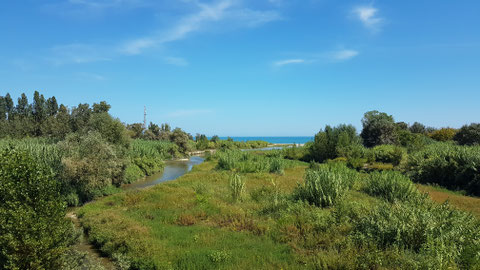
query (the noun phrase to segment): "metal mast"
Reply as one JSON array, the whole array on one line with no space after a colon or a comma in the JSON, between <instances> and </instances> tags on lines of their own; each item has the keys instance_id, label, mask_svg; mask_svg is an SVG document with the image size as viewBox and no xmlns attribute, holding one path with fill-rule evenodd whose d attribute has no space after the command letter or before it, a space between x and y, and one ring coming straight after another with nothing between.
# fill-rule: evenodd
<instances>
[{"instance_id":1,"label":"metal mast","mask_svg":"<svg viewBox=\"0 0 480 270\"><path fill-rule=\"evenodd\" d=\"M146 116L147 118L146 106L144 106L144 119L143 128L146 129L147 127L147 120Z\"/></svg>"}]
</instances>

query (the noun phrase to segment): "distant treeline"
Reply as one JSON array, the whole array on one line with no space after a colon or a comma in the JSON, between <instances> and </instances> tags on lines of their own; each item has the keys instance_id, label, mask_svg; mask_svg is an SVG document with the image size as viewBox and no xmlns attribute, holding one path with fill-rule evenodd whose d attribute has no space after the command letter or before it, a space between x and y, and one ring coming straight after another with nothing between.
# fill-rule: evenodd
<instances>
[{"instance_id":1,"label":"distant treeline","mask_svg":"<svg viewBox=\"0 0 480 270\"><path fill-rule=\"evenodd\" d=\"M318 162L335 161L347 163L349 167L359 170L399 170L410 176L413 180L423 183L438 184L454 190L463 190L472 195L480 196L480 124L473 123L457 129L447 127L438 129L425 126L417 122L411 125L401 122L395 122L393 116L377 111L370 111L365 114L362 120L363 128L359 135L354 126L342 124L335 127L327 126L315 135L314 141L301 148L294 147L284 151L286 158Z\"/></svg>"}]
</instances>

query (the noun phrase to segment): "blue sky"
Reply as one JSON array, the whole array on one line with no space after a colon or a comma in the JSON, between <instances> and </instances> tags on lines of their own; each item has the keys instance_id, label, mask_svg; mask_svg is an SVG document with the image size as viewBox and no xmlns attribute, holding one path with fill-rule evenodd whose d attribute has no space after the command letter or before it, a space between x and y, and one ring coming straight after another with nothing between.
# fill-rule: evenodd
<instances>
[{"instance_id":1,"label":"blue sky","mask_svg":"<svg viewBox=\"0 0 480 270\"><path fill-rule=\"evenodd\" d=\"M25 91L31 98L35 89L71 107L81 102L91 103L105 100L112 105L112 114L127 123L143 121L143 105L147 106L149 121L183 127L187 132L236 136L310 136L327 124L351 123L358 127L364 112L375 109L393 114L397 121L413 122L418 121L434 127L448 126L457 127L467 123L480 121L480 1L412 1L252 0L18 0L2 2L0 10L0 95L9 92L15 98Z\"/></svg>"}]
</instances>

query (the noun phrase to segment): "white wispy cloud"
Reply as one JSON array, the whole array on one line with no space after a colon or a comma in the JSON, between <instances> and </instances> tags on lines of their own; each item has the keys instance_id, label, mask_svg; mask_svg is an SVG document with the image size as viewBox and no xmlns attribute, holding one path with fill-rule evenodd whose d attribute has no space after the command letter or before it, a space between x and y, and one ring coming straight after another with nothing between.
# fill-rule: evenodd
<instances>
[{"instance_id":1,"label":"white wispy cloud","mask_svg":"<svg viewBox=\"0 0 480 270\"><path fill-rule=\"evenodd\" d=\"M178 110L167 114L167 117L175 118L182 117L189 117L207 114L213 113L213 110L209 109L184 109L182 110Z\"/></svg>"},{"instance_id":2,"label":"white wispy cloud","mask_svg":"<svg viewBox=\"0 0 480 270\"><path fill-rule=\"evenodd\" d=\"M335 60L339 61L343 61L351 59L355 57L359 54L359 52L355 50L343 49L345 50L340 50L330 53L332 59Z\"/></svg>"},{"instance_id":3,"label":"white wispy cloud","mask_svg":"<svg viewBox=\"0 0 480 270\"><path fill-rule=\"evenodd\" d=\"M339 49L341 50L336 50L323 52L319 53L301 53L301 58L295 58L276 61L271 64L275 67L282 67L287 65L302 64L328 63L343 62L352 59L360 53L356 50L348 49Z\"/></svg>"},{"instance_id":4,"label":"white wispy cloud","mask_svg":"<svg viewBox=\"0 0 480 270\"><path fill-rule=\"evenodd\" d=\"M180 40L187 38L191 34L205 30L210 24L228 21L232 24L245 27L253 27L282 18L277 11L272 10L262 11L245 8L240 5L240 1L228 0L223 0L214 3L208 4L198 2L194 2L198 10L197 12L185 16L181 19L169 29L160 30L161 34L152 35L127 41L121 46L120 51L126 54L140 54L146 49L159 46L163 44Z\"/></svg>"},{"instance_id":5,"label":"white wispy cloud","mask_svg":"<svg viewBox=\"0 0 480 270\"><path fill-rule=\"evenodd\" d=\"M363 25L373 31L379 31L381 26L384 21L384 19L378 16L379 9L378 11L378 9L371 6L360 6L362 7L357 7L352 10L353 14L355 15L357 19L361 21Z\"/></svg>"},{"instance_id":6,"label":"white wispy cloud","mask_svg":"<svg viewBox=\"0 0 480 270\"><path fill-rule=\"evenodd\" d=\"M281 67L286 65L295 64L299 64L306 63L306 60L304 59L289 59L285 60L282 60L273 62L273 65L276 67Z\"/></svg>"}]
</instances>

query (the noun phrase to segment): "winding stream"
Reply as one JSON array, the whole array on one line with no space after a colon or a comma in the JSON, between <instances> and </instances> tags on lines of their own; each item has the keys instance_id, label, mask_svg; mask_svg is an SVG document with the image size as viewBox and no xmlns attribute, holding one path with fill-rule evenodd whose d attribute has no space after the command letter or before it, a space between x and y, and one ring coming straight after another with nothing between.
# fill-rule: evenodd
<instances>
[{"instance_id":1,"label":"winding stream","mask_svg":"<svg viewBox=\"0 0 480 270\"><path fill-rule=\"evenodd\" d=\"M165 167L163 171L131 184L122 186L125 191L142 189L156 185L163 182L174 180L182 176L192 170L193 166L203 163L204 158L199 156L193 156L188 159L182 160L173 160L165 161ZM87 252L92 258L96 260L107 270L112 270L116 268L110 259L100 256L100 251L97 249L87 241L87 235L83 235L81 241L76 245L76 249L83 252ZM66 216L71 218L76 227L82 227L75 214L71 213Z\"/></svg>"},{"instance_id":2,"label":"winding stream","mask_svg":"<svg viewBox=\"0 0 480 270\"><path fill-rule=\"evenodd\" d=\"M193 156L189 159L181 160L173 160L165 161L165 167L163 171L157 174L147 177L144 179L122 187L124 190L141 189L156 185L163 182L174 180L180 177L188 172L196 165L203 163L204 158L199 156Z\"/></svg>"}]
</instances>

